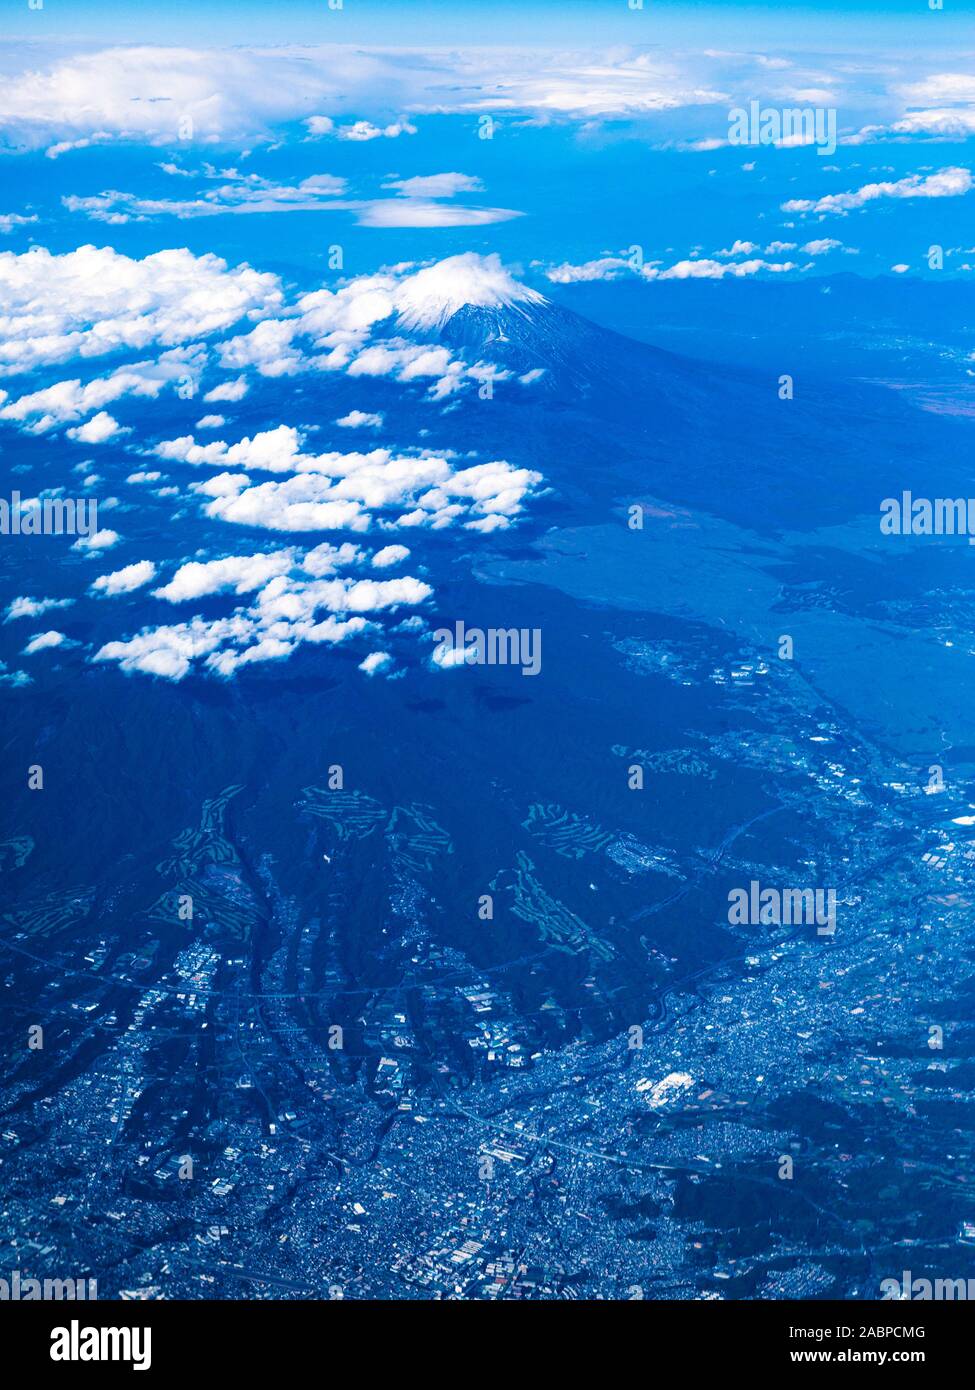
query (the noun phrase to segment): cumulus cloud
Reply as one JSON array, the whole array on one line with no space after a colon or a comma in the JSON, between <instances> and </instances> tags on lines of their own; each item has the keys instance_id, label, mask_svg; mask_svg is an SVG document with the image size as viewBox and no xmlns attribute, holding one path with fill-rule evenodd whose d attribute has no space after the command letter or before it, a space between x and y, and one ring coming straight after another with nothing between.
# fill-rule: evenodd
<instances>
[{"instance_id":1,"label":"cumulus cloud","mask_svg":"<svg viewBox=\"0 0 975 1390\"><path fill-rule=\"evenodd\" d=\"M153 344L173 348L232 327L243 318L277 309L283 298L276 275L262 274L243 264L230 271L222 259L209 253L198 257L185 248L155 252L140 260L127 257L108 247L85 246L60 256L38 246L23 254L0 252L0 374L19 372L77 357L94 357L124 349L139 351Z\"/></svg>"},{"instance_id":2,"label":"cumulus cloud","mask_svg":"<svg viewBox=\"0 0 975 1390\"><path fill-rule=\"evenodd\" d=\"M894 85L893 94L900 106L900 115L884 123L868 125L846 138L843 143L858 145L883 140L904 141L920 137L934 139L965 139L975 133L975 81L970 73L941 73L930 74L914 82Z\"/></svg>"},{"instance_id":3,"label":"cumulus cloud","mask_svg":"<svg viewBox=\"0 0 975 1390\"><path fill-rule=\"evenodd\" d=\"M371 427L376 428L382 426L384 417L381 413L373 413L354 410L335 420L336 425L345 428Z\"/></svg>"},{"instance_id":4,"label":"cumulus cloud","mask_svg":"<svg viewBox=\"0 0 975 1390\"><path fill-rule=\"evenodd\" d=\"M303 370L333 370L425 382L440 399L466 384L510 375L489 363L465 361L438 342L415 342L407 334L435 330L466 304L525 312L544 302L539 294L514 280L496 256L461 255L429 266L400 266L286 303L275 278L181 250L140 261L85 247L67 257L14 258L7 282L38 364L68 355L97 356L113 347L135 351L151 342L164 352L87 381L79 376L10 400L0 394L2 414L23 427L42 431L70 424L72 437L88 443L115 438L122 428L103 406L126 396L154 399L168 386L191 398L208 363L207 348L192 337L247 318L256 322L235 360L266 372L269 363L295 353ZM486 533L509 526L543 481L540 474L497 459L458 466L453 457L382 449L314 453L301 430L283 423L237 439L180 436L154 445L158 458L207 471L191 488L207 516L276 532L464 527ZM421 579L382 573L410 558L408 546L386 545L371 554L354 543L323 543L303 555L297 548L185 561L153 594L171 605L249 595L249 605L212 621L201 614L104 644L94 659L177 680L196 667L227 678L242 666L285 658L301 644L340 641L376 627L379 615L423 603L433 590ZM147 559L99 576L91 591L103 598L135 592L156 580L156 565ZM29 310L55 305L62 344L37 331ZM76 542L75 549L95 555L122 542L118 532L106 529ZM248 391L242 374L211 389L206 400L238 400ZM34 615L61 601L22 599L13 602L7 618ZM67 293L84 267L63 262L84 255L98 284L82 283L76 300ZM345 428L379 426L383 416L353 410L339 421ZM147 466L127 475L131 484L156 484L166 476ZM52 269L67 302L34 269L41 262ZM235 365L234 338L217 346L225 366ZM198 428L222 428L224 418L203 416ZM352 577L342 571L366 565L376 577ZM0 315L0 346L7 321Z\"/></svg>"},{"instance_id":5,"label":"cumulus cloud","mask_svg":"<svg viewBox=\"0 0 975 1390\"><path fill-rule=\"evenodd\" d=\"M696 279L722 279L726 277L747 277L763 272L775 274L795 271L798 267L794 262L772 262L757 256L743 261L709 258L688 258L662 268L659 262L648 262L636 265L629 260L618 257L606 257L578 265L564 264L546 270L546 277L555 283L569 284L580 281L613 280L624 274L633 274L645 280ZM752 248L752 243L736 242L733 248L716 253L720 258L743 254L745 247Z\"/></svg>"},{"instance_id":6,"label":"cumulus cloud","mask_svg":"<svg viewBox=\"0 0 975 1390\"><path fill-rule=\"evenodd\" d=\"M355 141L369 141L379 138L396 138L401 135L415 135L418 129L407 120L401 120L379 127L366 120L359 120L348 126L340 127L335 131L340 139Z\"/></svg>"},{"instance_id":7,"label":"cumulus cloud","mask_svg":"<svg viewBox=\"0 0 975 1390\"><path fill-rule=\"evenodd\" d=\"M411 578L383 581L340 579L305 580L281 574L268 581L250 608L237 608L232 616L208 621L198 615L185 623L145 628L133 638L105 643L94 656L94 661L115 661L126 672L142 672L179 682L197 665L227 679L242 665L288 658L302 643L336 643L369 630L371 619L363 617L423 603L432 593L430 586Z\"/></svg>"},{"instance_id":8,"label":"cumulus cloud","mask_svg":"<svg viewBox=\"0 0 975 1390\"><path fill-rule=\"evenodd\" d=\"M235 402L241 400L248 393L248 383L246 377L240 376L235 379L218 384L204 395L203 399L206 403L229 402Z\"/></svg>"},{"instance_id":9,"label":"cumulus cloud","mask_svg":"<svg viewBox=\"0 0 975 1390\"><path fill-rule=\"evenodd\" d=\"M50 630L33 636L23 650L23 655L30 655L43 650L75 645L68 640L66 635L56 630Z\"/></svg>"},{"instance_id":10,"label":"cumulus cloud","mask_svg":"<svg viewBox=\"0 0 975 1390\"><path fill-rule=\"evenodd\" d=\"M790 200L782 205L782 210L788 212L831 214L844 214L851 210L861 208L876 200L887 199L938 198L961 196L970 192L973 186L972 172L967 168L950 167L929 175L915 174L896 181L877 182L864 185L859 189L825 196L817 199Z\"/></svg>"},{"instance_id":11,"label":"cumulus cloud","mask_svg":"<svg viewBox=\"0 0 975 1390\"><path fill-rule=\"evenodd\" d=\"M319 545L306 553L301 561L301 570L318 578L335 574L338 570L362 563L365 557L364 552L353 544L347 542L337 546L327 542Z\"/></svg>"},{"instance_id":12,"label":"cumulus cloud","mask_svg":"<svg viewBox=\"0 0 975 1390\"><path fill-rule=\"evenodd\" d=\"M91 535L81 537L73 543L72 549L90 552L95 552L112 548L121 540L120 535L113 530L105 528L97 531Z\"/></svg>"},{"instance_id":13,"label":"cumulus cloud","mask_svg":"<svg viewBox=\"0 0 975 1390\"><path fill-rule=\"evenodd\" d=\"M802 251L806 254L814 256L826 254L842 247L842 242L833 238L812 239L802 246Z\"/></svg>"},{"instance_id":14,"label":"cumulus cloud","mask_svg":"<svg viewBox=\"0 0 975 1390\"><path fill-rule=\"evenodd\" d=\"M289 572L294 564L294 552L289 550L270 553L234 556L207 562L190 562L181 566L166 585L154 591L155 595L171 603L178 603L230 589L240 595L261 587L272 577Z\"/></svg>"},{"instance_id":15,"label":"cumulus cloud","mask_svg":"<svg viewBox=\"0 0 975 1390\"><path fill-rule=\"evenodd\" d=\"M723 258L731 258L742 255L752 255L761 248L754 242L739 239L735 241L730 248L716 252L716 256Z\"/></svg>"},{"instance_id":16,"label":"cumulus cloud","mask_svg":"<svg viewBox=\"0 0 975 1390\"><path fill-rule=\"evenodd\" d=\"M91 586L94 591L109 596L114 596L135 591L153 580L156 575L156 565L151 561L145 560L134 563L114 572L97 577Z\"/></svg>"},{"instance_id":17,"label":"cumulus cloud","mask_svg":"<svg viewBox=\"0 0 975 1390\"><path fill-rule=\"evenodd\" d=\"M382 548L373 554L371 563L374 568L386 568L404 561L410 554L409 549L402 545L390 545Z\"/></svg>"},{"instance_id":18,"label":"cumulus cloud","mask_svg":"<svg viewBox=\"0 0 975 1390\"><path fill-rule=\"evenodd\" d=\"M74 421L110 403L128 396L156 399L165 387L183 384L193 387L206 355L206 349L199 344L164 352L157 361L141 361L119 368L109 375L93 379L85 384L78 378L64 380L6 403L0 409L0 418L22 423L33 433L43 433L60 425Z\"/></svg>"},{"instance_id":19,"label":"cumulus cloud","mask_svg":"<svg viewBox=\"0 0 975 1390\"><path fill-rule=\"evenodd\" d=\"M404 335L436 329L464 305L525 308L544 301L540 294L514 280L497 257L467 253L421 267L403 265L376 275L363 275L334 290L321 288L287 304L275 278L240 266L231 272L217 257L166 251L139 261L90 246L60 258L38 249L21 257L0 257L0 375L48 363L180 339L182 346L170 347L155 361L138 361L90 382L75 377L6 402L0 392L0 416L40 433L99 409L99 421L77 426L74 437L82 442L100 442L119 433L101 407L125 396L156 399L167 385L185 398L195 395L210 355L205 343L190 340L244 319L257 324L217 344L218 361L227 371L248 367L269 378L335 370L404 382L430 380L429 397L437 401L489 377L502 381L509 373L482 361L469 362L439 343L416 342ZM233 402L248 394L248 379L242 373L207 390L204 403Z\"/></svg>"},{"instance_id":20,"label":"cumulus cloud","mask_svg":"<svg viewBox=\"0 0 975 1390\"><path fill-rule=\"evenodd\" d=\"M616 256L606 256L579 264L565 263L550 267L545 272L546 276L552 283L565 284L590 281L613 280L629 273L639 273L639 268L626 259Z\"/></svg>"},{"instance_id":21,"label":"cumulus cloud","mask_svg":"<svg viewBox=\"0 0 975 1390\"><path fill-rule=\"evenodd\" d=\"M339 139L357 142L363 142L381 138L397 138L401 135L415 135L418 129L405 118L387 124L383 126L378 126L367 120L362 119L343 125L326 115L314 115L304 120L308 140L319 139L326 136L334 136Z\"/></svg>"},{"instance_id":22,"label":"cumulus cloud","mask_svg":"<svg viewBox=\"0 0 975 1390\"><path fill-rule=\"evenodd\" d=\"M482 522L491 515L509 522L543 481L541 474L496 460L456 470L446 458L433 455L405 456L386 449L316 455L303 453L301 435L292 427L281 426L233 445L220 441L198 446L191 435L159 444L156 450L162 457L196 463L236 465L243 469L290 474L286 480L254 483L247 472L224 471L192 486L193 491L209 500L204 507L208 515L231 523L278 531L304 532L329 529L370 530L377 518L385 528L426 526L441 530L458 520ZM502 523L495 521L480 525L485 530Z\"/></svg>"},{"instance_id":23,"label":"cumulus cloud","mask_svg":"<svg viewBox=\"0 0 975 1390\"><path fill-rule=\"evenodd\" d=\"M762 272L777 273L790 272L797 268L794 262L770 262L760 258L737 262L723 262L705 258L694 260L683 260L663 270L652 268L644 272L647 279L721 279L727 276L738 277L750 276Z\"/></svg>"},{"instance_id":24,"label":"cumulus cloud","mask_svg":"<svg viewBox=\"0 0 975 1390\"><path fill-rule=\"evenodd\" d=\"M37 215L8 214L0 214L0 234L9 234L17 227L23 226L35 223L38 221Z\"/></svg>"},{"instance_id":25,"label":"cumulus cloud","mask_svg":"<svg viewBox=\"0 0 975 1390\"><path fill-rule=\"evenodd\" d=\"M20 596L13 599L7 607L4 618L4 623L8 623L17 619L27 617L37 617L49 610L68 607L75 601L69 598L60 599L46 598L36 599L29 596Z\"/></svg>"},{"instance_id":26,"label":"cumulus cloud","mask_svg":"<svg viewBox=\"0 0 975 1390\"><path fill-rule=\"evenodd\" d=\"M102 443L130 431L120 426L118 421L111 415L105 411L101 411L82 425L67 430L67 436L79 442L91 444Z\"/></svg>"},{"instance_id":27,"label":"cumulus cloud","mask_svg":"<svg viewBox=\"0 0 975 1390\"><path fill-rule=\"evenodd\" d=\"M197 444L192 434L160 442L153 451L161 458L195 465L207 464L237 465L242 467L275 472L290 471L299 467L302 461L300 451L301 437L295 428L282 425L272 429L259 432L252 437L246 436L233 446L222 440L215 440L203 445Z\"/></svg>"},{"instance_id":28,"label":"cumulus cloud","mask_svg":"<svg viewBox=\"0 0 975 1390\"><path fill-rule=\"evenodd\" d=\"M393 659L390 653L383 651L376 651L369 654L359 665L358 669L371 676L386 670L392 665Z\"/></svg>"}]
</instances>

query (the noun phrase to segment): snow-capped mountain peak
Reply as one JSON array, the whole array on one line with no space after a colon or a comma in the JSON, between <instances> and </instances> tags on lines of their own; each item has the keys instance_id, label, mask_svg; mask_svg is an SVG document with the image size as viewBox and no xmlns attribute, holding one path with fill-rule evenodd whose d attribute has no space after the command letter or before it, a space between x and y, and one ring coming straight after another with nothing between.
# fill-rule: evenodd
<instances>
[{"instance_id":1,"label":"snow-capped mountain peak","mask_svg":"<svg viewBox=\"0 0 975 1390\"><path fill-rule=\"evenodd\" d=\"M454 314L464 308L525 310L528 305L543 305L549 303L543 295L515 280L505 268L497 254L481 255L473 251L446 258L404 279L397 287L395 301L399 325L407 330L432 330L442 328Z\"/></svg>"}]
</instances>

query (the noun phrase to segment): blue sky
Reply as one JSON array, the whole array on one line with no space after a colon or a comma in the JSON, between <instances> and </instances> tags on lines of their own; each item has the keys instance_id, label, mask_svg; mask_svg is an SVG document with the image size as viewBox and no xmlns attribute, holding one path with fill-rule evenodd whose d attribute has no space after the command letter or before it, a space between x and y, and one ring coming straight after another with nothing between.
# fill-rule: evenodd
<instances>
[{"instance_id":1,"label":"blue sky","mask_svg":"<svg viewBox=\"0 0 975 1390\"><path fill-rule=\"evenodd\" d=\"M839 43L903 40L909 32L912 44L933 45L972 34L972 17L964 5L948 0L943 10L932 13L921 0L819 0L815 3L762 6L730 0L720 4L697 3L693 0L647 0L642 10L631 10L626 0L462 0L346 0L340 12L329 8L326 0L293 0L272 6L257 0L172 0L166 7L134 6L123 0L61 0L40 12L15 11L4 16L3 31L25 37L75 35L105 42L310 43L333 41L406 44L530 42L547 45L569 42L694 42L706 34L709 44L759 35L763 44L794 45L829 51Z\"/></svg>"}]
</instances>

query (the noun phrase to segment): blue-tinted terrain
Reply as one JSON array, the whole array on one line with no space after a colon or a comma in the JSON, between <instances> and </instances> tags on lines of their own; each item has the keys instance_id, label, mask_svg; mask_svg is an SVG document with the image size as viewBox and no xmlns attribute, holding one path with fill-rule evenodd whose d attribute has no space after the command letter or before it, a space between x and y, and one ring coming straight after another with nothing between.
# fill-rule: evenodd
<instances>
[{"instance_id":1,"label":"blue-tinted terrain","mask_svg":"<svg viewBox=\"0 0 975 1390\"><path fill-rule=\"evenodd\" d=\"M8 241L0 255L0 463L4 499L96 499L91 533L0 536L3 786L0 820L0 1188L7 1276L96 1278L101 1299L876 1299L886 1278L975 1278L975 1206L971 1191L975 1073L975 740L971 728L975 558L967 534L884 533L884 498L968 498L975 436L966 133L957 125L922 144L856 135L828 161L809 148L764 150L761 195L733 151L708 144L730 101L696 95L684 131L633 127L629 72L602 74L611 96L540 94L523 74L516 111L490 140L476 133L485 99L411 96L312 91L251 112L243 68L216 109L198 94L196 68L182 99L198 124L177 139L155 110L65 117L44 84L7 95ZM831 895L832 917L730 911L750 890ZM873 182L902 190L866 197L849 217L781 211L787 201ZM43 56L126 91L139 72L102 57L96 24L87 48ZM459 625L484 634L467 660L443 638ZM177 90L162 58L142 87ZM924 82L955 67L926 51ZM946 269L929 266L932 242L950 249Z\"/></svg>"}]
</instances>

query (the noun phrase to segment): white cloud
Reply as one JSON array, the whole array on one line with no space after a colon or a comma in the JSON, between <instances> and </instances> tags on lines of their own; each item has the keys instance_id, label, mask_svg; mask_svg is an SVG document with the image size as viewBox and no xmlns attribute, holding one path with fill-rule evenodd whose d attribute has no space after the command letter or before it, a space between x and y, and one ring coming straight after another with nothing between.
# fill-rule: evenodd
<instances>
[{"instance_id":1,"label":"white cloud","mask_svg":"<svg viewBox=\"0 0 975 1390\"><path fill-rule=\"evenodd\" d=\"M260 374L269 377L278 377L297 374L309 366L300 351L292 345L299 326L295 321L266 319L247 333L239 335L221 344L219 350L221 365L227 368L256 367Z\"/></svg>"},{"instance_id":2,"label":"white cloud","mask_svg":"<svg viewBox=\"0 0 975 1390\"><path fill-rule=\"evenodd\" d=\"M200 418L196 423L195 429L214 429L223 427L226 423L226 419L223 415L217 414L207 414Z\"/></svg>"},{"instance_id":3,"label":"white cloud","mask_svg":"<svg viewBox=\"0 0 975 1390\"><path fill-rule=\"evenodd\" d=\"M132 592L153 580L156 574L156 565L151 561L145 560L134 563L114 572L97 577L91 586L94 591L110 596Z\"/></svg>"},{"instance_id":4,"label":"white cloud","mask_svg":"<svg viewBox=\"0 0 975 1390\"><path fill-rule=\"evenodd\" d=\"M466 664L470 649L459 646L449 646L445 643L439 643L434 649L431 655L431 661L434 667L445 670L461 666Z\"/></svg>"},{"instance_id":5,"label":"white cloud","mask_svg":"<svg viewBox=\"0 0 975 1390\"><path fill-rule=\"evenodd\" d=\"M74 150L87 148L110 141L113 137L110 132L96 131L89 137L84 137L79 139L58 141L47 148L44 153L46 157L53 160L64 154Z\"/></svg>"},{"instance_id":6,"label":"white cloud","mask_svg":"<svg viewBox=\"0 0 975 1390\"><path fill-rule=\"evenodd\" d=\"M629 45L573 51L562 46L368 47L361 45L282 45L267 49L124 46L79 52L40 66L32 48L25 49L24 71L7 72L0 96L0 128L7 150L47 148L50 156L108 140L127 139L167 146L190 140L195 147L232 143L248 146L281 138L283 125L301 121L306 140L375 141L416 133L416 118L426 113L464 113L481 120L569 118L590 123L610 118L653 119L689 108L716 107L714 127L698 134L699 112L672 123L661 143L672 146L679 131L682 148L713 150L727 145L726 111L764 91L771 103L867 111L874 123L841 138L846 144L878 139L963 138L975 132L975 101L969 72L930 72L905 83L931 61L918 53L866 67L852 60L831 64L828 73L814 56L807 66L761 54ZM771 75L788 65L788 81L770 82ZM186 173L170 162L166 171Z\"/></svg>"},{"instance_id":7,"label":"white cloud","mask_svg":"<svg viewBox=\"0 0 975 1390\"><path fill-rule=\"evenodd\" d=\"M113 548L122 538L113 529L101 529L89 536L81 537L73 543L71 549L85 551L99 551Z\"/></svg>"},{"instance_id":8,"label":"white cloud","mask_svg":"<svg viewBox=\"0 0 975 1390\"><path fill-rule=\"evenodd\" d=\"M72 645L63 633L54 630L34 635L23 649L23 655L30 655L43 650Z\"/></svg>"},{"instance_id":9,"label":"white cloud","mask_svg":"<svg viewBox=\"0 0 975 1390\"><path fill-rule=\"evenodd\" d=\"M552 283L567 284L581 282L618 279L621 275L633 272L638 273L638 267L620 257L610 256L596 259L580 264L564 263L546 270L546 276Z\"/></svg>"},{"instance_id":10,"label":"white cloud","mask_svg":"<svg viewBox=\"0 0 975 1390\"><path fill-rule=\"evenodd\" d=\"M337 546L325 541L307 552L301 562L301 568L307 573L317 578L332 576L340 569L361 563L365 554L353 544L347 542Z\"/></svg>"},{"instance_id":11,"label":"white cloud","mask_svg":"<svg viewBox=\"0 0 975 1390\"><path fill-rule=\"evenodd\" d=\"M727 104L729 97L703 75L701 58L626 49L570 51L494 46L413 50L332 45L309 47L197 49L143 45L78 52L38 70L35 59L27 70L7 76L0 92L0 127L10 148L52 147L52 153L115 137L169 145L182 138L204 145L235 140L267 140L282 123L303 120L309 138L367 141L416 133L412 115L428 111L502 114L521 111L589 118L620 114L643 115L703 104Z\"/></svg>"},{"instance_id":12,"label":"white cloud","mask_svg":"<svg viewBox=\"0 0 975 1390\"><path fill-rule=\"evenodd\" d=\"M39 218L35 215L7 214L0 214L0 234L9 234L17 227L36 223Z\"/></svg>"},{"instance_id":13,"label":"white cloud","mask_svg":"<svg viewBox=\"0 0 975 1390\"><path fill-rule=\"evenodd\" d=\"M455 172L388 180L383 187L393 189L408 198L432 199L451 198L460 193L473 193L483 191L483 184L478 177Z\"/></svg>"},{"instance_id":14,"label":"white cloud","mask_svg":"<svg viewBox=\"0 0 975 1390\"><path fill-rule=\"evenodd\" d=\"M171 603L178 603L232 589L238 596L261 587L271 578L289 572L295 564L295 554L291 549L270 553L234 556L207 562L190 562L182 565L166 585L154 591L156 597L162 598Z\"/></svg>"},{"instance_id":15,"label":"white cloud","mask_svg":"<svg viewBox=\"0 0 975 1390\"><path fill-rule=\"evenodd\" d=\"M371 563L374 568L386 568L402 562L409 557L410 553L409 549L402 545L390 545L382 548L373 554Z\"/></svg>"},{"instance_id":16,"label":"white cloud","mask_svg":"<svg viewBox=\"0 0 975 1390\"><path fill-rule=\"evenodd\" d=\"M37 599L27 596L21 596L13 599L7 607L4 619L6 623L25 617L37 617L49 610L68 607L75 601L69 598L61 599L45 598Z\"/></svg>"},{"instance_id":17,"label":"white cloud","mask_svg":"<svg viewBox=\"0 0 975 1390\"><path fill-rule=\"evenodd\" d=\"M222 440L214 440L204 445L197 444L192 434L160 442L153 451L161 458L195 465L210 464L232 465L274 472L291 471L301 466L301 437L295 428L283 425L259 432L252 437L246 436L233 446Z\"/></svg>"},{"instance_id":18,"label":"white cloud","mask_svg":"<svg viewBox=\"0 0 975 1390\"><path fill-rule=\"evenodd\" d=\"M903 140L918 137L964 139L975 134L975 80L970 73L932 73L915 82L894 86L893 95L898 99L902 114L888 123L867 125L844 141L849 144L863 144L883 139Z\"/></svg>"},{"instance_id":19,"label":"white cloud","mask_svg":"<svg viewBox=\"0 0 975 1390\"><path fill-rule=\"evenodd\" d=\"M106 643L94 656L94 661L116 661L125 672L141 672L179 681L202 659L203 668L228 678L242 665L286 658L302 643L336 643L366 631L372 623L363 614L377 614L423 603L433 592L428 585L411 578L382 581L345 579L300 580L281 574L272 578L258 594L251 608L238 608L231 617L207 621L198 616L184 623L144 629L131 639Z\"/></svg>"},{"instance_id":20,"label":"white cloud","mask_svg":"<svg viewBox=\"0 0 975 1390\"><path fill-rule=\"evenodd\" d=\"M61 200L70 213L83 213L93 221L116 225L162 217L193 218L248 213L308 213L312 211L350 211L362 227L480 227L523 215L507 207L470 207L443 202L463 192L483 193L481 181L468 174L433 174L417 178L393 179L383 185L400 193L391 199L351 199L339 196L346 191L346 181L331 174L314 174L298 183L275 183L256 174L242 174L236 170L216 170L207 164L202 175L194 175L189 170L178 170L188 178L220 179L216 186L205 186L199 197L146 197L114 189L84 197L69 195Z\"/></svg>"},{"instance_id":21,"label":"white cloud","mask_svg":"<svg viewBox=\"0 0 975 1390\"><path fill-rule=\"evenodd\" d=\"M346 181L336 176L324 174L309 176L296 185L278 184L254 174L243 175L234 170L220 171L225 181L214 187L205 189L200 197L177 199L154 199L119 190L108 190L93 196L68 195L61 199L67 211L83 213L93 220L116 225L168 215L183 220L216 215L339 210L357 206L338 199L346 187Z\"/></svg>"},{"instance_id":22,"label":"white cloud","mask_svg":"<svg viewBox=\"0 0 975 1390\"><path fill-rule=\"evenodd\" d=\"M564 264L546 270L546 277L555 283L566 284L597 280L615 280L622 275L633 274L645 280L696 279L722 279L728 276L739 278L765 272L774 274L794 271L798 268L793 262L772 262L759 257L741 261L710 258L687 258L662 269L659 262L645 262L639 265L620 257L605 257L578 265ZM744 254L756 248L752 242L736 241L732 247L716 253L718 257L727 258Z\"/></svg>"},{"instance_id":23,"label":"white cloud","mask_svg":"<svg viewBox=\"0 0 975 1390\"><path fill-rule=\"evenodd\" d=\"M246 264L229 271L225 262L210 253L197 257L185 248L156 252L138 261L110 249L88 245L59 256L39 246L21 255L0 252L0 373L18 372L76 357L92 357L125 349L139 351L153 343L172 348L229 328L249 314L266 312L278 307L283 299L277 277L252 270Z\"/></svg>"},{"instance_id":24,"label":"white cloud","mask_svg":"<svg viewBox=\"0 0 975 1390\"><path fill-rule=\"evenodd\" d=\"M388 669L393 661L391 654L383 651L376 651L369 654L359 665L358 669L370 676Z\"/></svg>"},{"instance_id":25,"label":"white cloud","mask_svg":"<svg viewBox=\"0 0 975 1390\"><path fill-rule=\"evenodd\" d=\"M516 210L492 207L474 207L448 203L403 198L401 199L377 200L363 204L357 218L360 225L379 228L414 227L461 227L489 225L510 220L523 214Z\"/></svg>"},{"instance_id":26,"label":"white cloud","mask_svg":"<svg viewBox=\"0 0 975 1390\"><path fill-rule=\"evenodd\" d=\"M774 273L791 272L797 268L793 262L771 262L758 258L737 262L722 262L711 259L704 258L696 260L683 260L662 271L651 268L643 272L648 279L721 279L727 276L740 277L753 275L763 271Z\"/></svg>"},{"instance_id":27,"label":"white cloud","mask_svg":"<svg viewBox=\"0 0 975 1390\"><path fill-rule=\"evenodd\" d=\"M381 413L372 413L354 410L335 421L336 425L346 428L353 428L368 427L377 428L381 426L384 418Z\"/></svg>"},{"instance_id":28,"label":"white cloud","mask_svg":"<svg viewBox=\"0 0 975 1390\"><path fill-rule=\"evenodd\" d=\"M715 253L718 257L729 258L741 255L750 255L761 249L756 243L745 240L736 240L730 248L725 250L721 250Z\"/></svg>"},{"instance_id":29,"label":"white cloud","mask_svg":"<svg viewBox=\"0 0 975 1390\"><path fill-rule=\"evenodd\" d=\"M79 442L91 444L102 443L130 431L121 427L116 419L105 411L101 411L82 425L67 430L67 436Z\"/></svg>"},{"instance_id":30,"label":"white cloud","mask_svg":"<svg viewBox=\"0 0 975 1390\"><path fill-rule=\"evenodd\" d=\"M412 135L417 133L416 127L407 121L402 120L379 127L366 120L358 120L350 125L337 128L336 133L339 139L362 142L382 138L395 138L403 134Z\"/></svg>"},{"instance_id":31,"label":"white cloud","mask_svg":"<svg viewBox=\"0 0 975 1390\"><path fill-rule=\"evenodd\" d=\"M440 529L460 520L480 520L487 515L514 517L542 482L542 475L532 470L515 468L502 459L455 471L447 459L435 455L403 456L383 448L360 452L313 455L301 453L301 435L291 427L280 426L232 446L220 440L201 447L189 436L159 444L157 451L162 457L196 463L216 463L291 475L285 480L255 484L246 473L223 472L191 487L208 501L206 514L231 523L278 531L302 532L329 529L370 530L376 512L394 514L381 517L386 528L424 526Z\"/></svg>"},{"instance_id":32,"label":"white cloud","mask_svg":"<svg viewBox=\"0 0 975 1390\"><path fill-rule=\"evenodd\" d=\"M0 418L23 422L32 433L43 433L64 423L76 420L109 403L127 396L156 399L165 387L185 383L192 385L202 367L207 350L199 345L164 352L158 361L137 362L117 369L108 376L96 378L83 385L79 378L60 381L48 387L22 396L0 407Z\"/></svg>"},{"instance_id":33,"label":"white cloud","mask_svg":"<svg viewBox=\"0 0 975 1390\"><path fill-rule=\"evenodd\" d=\"M401 196L391 199L370 201L360 204L357 219L360 225L376 227L442 227L487 225L508 220L523 214L511 209L457 205L444 202L462 193L478 193L483 191L483 185L477 177L451 172L409 178L388 180L384 187L395 191Z\"/></svg>"},{"instance_id":34,"label":"white cloud","mask_svg":"<svg viewBox=\"0 0 975 1390\"><path fill-rule=\"evenodd\" d=\"M970 192L973 186L972 172L967 168L950 167L929 175L916 174L891 182L877 182L864 185L858 190L829 195L814 200L791 200L781 205L783 211L806 213L845 213L850 210L859 208L879 199L939 198L961 196Z\"/></svg>"},{"instance_id":35,"label":"white cloud","mask_svg":"<svg viewBox=\"0 0 975 1390\"><path fill-rule=\"evenodd\" d=\"M215 387L205 394L203 399L206 403L227 402L235 402L240 400L248 393L248 383L246 377L240 376L235 379L224 382Z\"/></svg>"}]
</instances>

